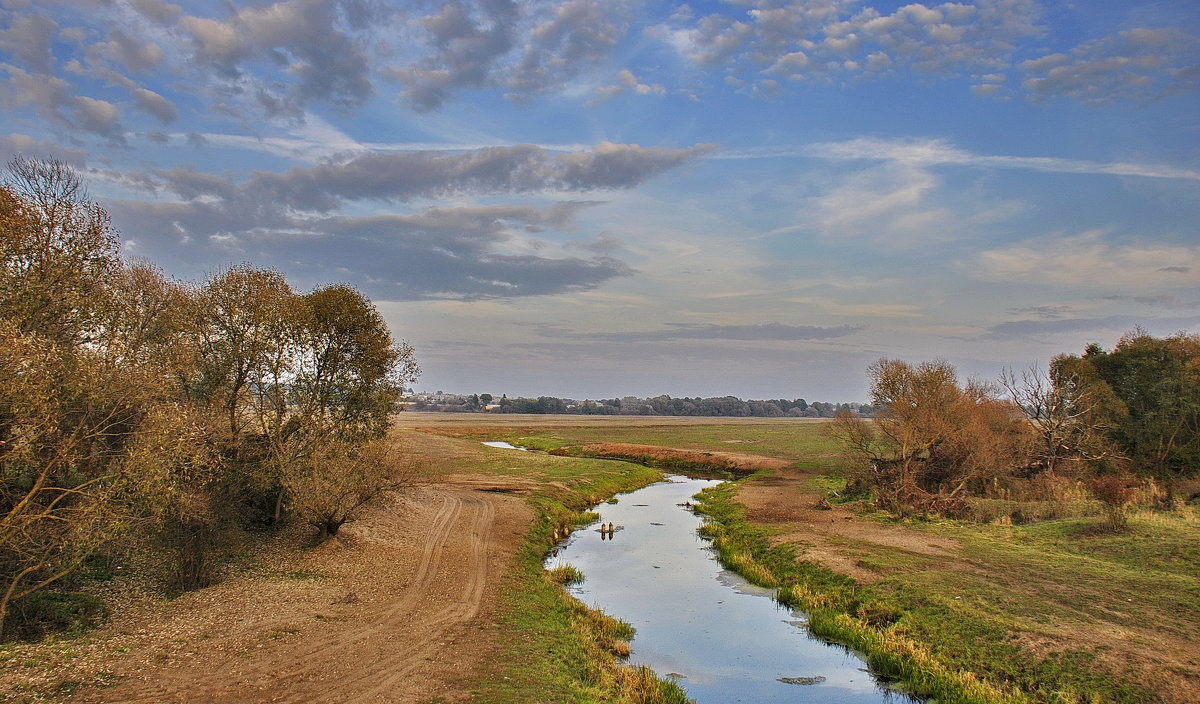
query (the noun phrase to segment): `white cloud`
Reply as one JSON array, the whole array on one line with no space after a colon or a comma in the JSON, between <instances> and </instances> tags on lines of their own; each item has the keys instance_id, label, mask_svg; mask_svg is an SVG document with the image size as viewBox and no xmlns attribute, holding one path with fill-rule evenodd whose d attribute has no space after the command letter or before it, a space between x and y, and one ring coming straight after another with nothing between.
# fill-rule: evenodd
<instances>
[{"instance_id":1,"label":"white cloud","mask_svg":"<svg viewBox=\"0 0 1200 704\"><path fill-rule=\"evenodd\" d=\"M952 210L932 204L930 196L939 183L936 177L926 170L913 165L886 164L859 172L814 201L811 221L819 233L828 238L865 238L880 244L903 247L933 240L953 239L959 235Z\"/></svg>"},{"instance_id":2,"label":"white cloud","mask_svg":"<svg viewBox=\"0 0 1200 704\"><path fill-rule=\"evenodd\" d=\"M179 24L191 39L196 60L213 70L213 78L239 88L248 83L249 91L269 113L299 115L307 103L318 101L345 108L360 106L374 93L365 48L344 25L336 0L283 0L266 6L241 8L228 21L196 16L184 16ZM243 65L256 60L260 68L253 75L243 72ZM284 64L283 70L263 70Z\"/></svg>"},{"instance_id":3,"label":"white cloud","mask_svg":"<svg viewBox=\"0 0 1200 704\"><path fill-rule=\"evenodd\" d=\"M143 43L129 36L119 29L112 29L109 33L109 41L94 45L93 50L118 62L127 70L136 73L146 72L158 65L163 59L165 54L161 48L153 41Z\"/></svg>"},{"instance_id":4,"label":"white cloud","mask_svg":"<svg viewBox=\"0 0 1200 704\"><path fill-rule=\"evenodd\" d=\"M8 27L0 30L0 50L8 51L38 73L49 73L56 62L51 49L53 34L58 27L57 23L47 17L35 14L13 13Z\"/></svg>"},{"instance_id":5,"label":"white cloud","mask_svg":"<svg viewBox=\"0 0 1200 704\"><path fill-rule=\"evenodd\" d=\"M696 20L689 15L676 23L655 27L651 33L690 60L702 65L763 72L798 80L888 73L905 66L929 74L958 75L973 69L988 69L1010 65L1018 41L1041 35L1040 5L1033 0L976 0L972 3L945 3L934 7L912 2L886 15L875 8L847 0L823 0L819 2L785 2L773 7L747 10L746 21L720 14L711 14Z\"/></svg>"},{"instance_id":6,"label":"white cloud","mask_svg":"<svg viewBox=\"0 0 1200 704\"><path fill-rule=\"evenodd\" d=\"M599 104L620 95L630 93L637 95L663 95L667 92L662 85L642 83L629 69L623 69L616 75L617 83L597 87L594 91L594 98L587 104L592 105Z\"/></svg>"},{"instance_id":7,"label":"white cloud","mask_svg":"<svg viewBox=\"0 0 1200 704\"><path fill-rule=\"evenodd\" d=\"M1107 232L1090 231L1078 235L1065 237L1043 237L983 252L962 266L967 274L979 280L1056 287L1071 287L1105 289L1129 289L1196 288L1200 283L1200 247L1162 243L1117 244L1107 241Z\"/></svg>"},{"instance_id":8,"label":"white cloud","mask_svg":"<svg viewBox=\"0 0 1200 704\"><path fill-rule=\"evenodd\" d=\"M1022 84L1034 100L1054 96L1065 96L1091 103L1104 103L1119 100L1149 101L1171 94L1200 88L1200 38L1176 28L1133 28L1103 38L1084 42L1067 53L1056 53L1023 62L1020 67L1028 76Z\"/></svg>"},{"instance_id":9,"label":"white cloud","mask_svg":"<svg viewBox=\"0 0 1200 704\"><path fill-rule=\"evenodd\" d=\"M138 108L156 117L166 125L178 118L178 110L173 103L157 93L143 88L137 88L131 91Z\"/></svg>"},{"instance_id":10,"label":"white cloud","mask_svg":"<svg viewBox=\"0 0 1200 704\"><path fill-rule=\"evenodd\" d=\"M1194 180L1200 180L1200 170L1163 165L1116 162L1100 162L1052 157L1031 157L975 154L938 139L894 139L859 138L840 142L827 142L796 146L780 146L760 149L723 151L710 157L716 159L745 159L811 157L836 161L868 160L893 162L917 166L956 165L995 168L1027 169L1041 172L1087 174Z\"/></svg>"}]
</instances>

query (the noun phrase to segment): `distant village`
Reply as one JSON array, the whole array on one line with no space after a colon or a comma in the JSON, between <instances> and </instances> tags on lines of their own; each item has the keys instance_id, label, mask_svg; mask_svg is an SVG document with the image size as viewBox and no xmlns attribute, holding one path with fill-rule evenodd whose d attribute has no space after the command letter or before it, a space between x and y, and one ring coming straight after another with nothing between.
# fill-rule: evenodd
<instances>
[{"instance_id":1,"label":"distant village","mask_svg":"<svg viewBox=\"0 0 1200 704\"><path fill-rule=\"evenodd\" d=\"M876 409L868 404L846 403L808 402L804 399L743 400L733 396L709 397L673 397L666 395L644 398L629 396L608 399L580 400L543 396L535 398L496 396L488 393L471 394L415 392L410 389L398 404L400 410L464 413L501 413L660 416L762 417L831 418L843 411L863 417L871 417Z\"/></svg>"}]
</instances>

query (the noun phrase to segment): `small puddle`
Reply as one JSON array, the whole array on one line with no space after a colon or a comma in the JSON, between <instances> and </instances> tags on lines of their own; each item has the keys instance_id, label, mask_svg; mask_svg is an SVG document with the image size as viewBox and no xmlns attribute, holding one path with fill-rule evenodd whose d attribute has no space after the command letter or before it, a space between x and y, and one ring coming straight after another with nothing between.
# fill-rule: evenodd
<instances>
[{"instance_id":1,"label":"small puddle","mask_svg":"<svg viewBox=\"0 0 1200 704\"><path fill-rule=\"evenodd\" d=\"M546 560L549 567L568 562L582 571L587 579L569 590L580 601L631 623L637 630L629 662L648 665L659 675L676 679L698 704L766 702L822 704L900 704L920 701L886 688L867 671L865 663L847 649L815 639L806 631L804 614L785 608L772 599L772 590L755 587L720 565L714 551L695 533L703 521L685 506L698 491L721 482L674 476L665 481L619 497L617 504L601 504L594 509L604 524L613 523L617 530L611 534L600 533L597 524L576 531Z\"/></svg>"},{"instance_id":2,"label":"small puddle","mask_svg":"<svg viewBox=\"0 0 1200 704\"><path fill-rule=\"evenodd\" d=\"M507 442L501 441L487 441L480 443L486 446L497 448L518 450L523 451L528 451L528 448L515 446Z\"/></svg>"}]
</instances>

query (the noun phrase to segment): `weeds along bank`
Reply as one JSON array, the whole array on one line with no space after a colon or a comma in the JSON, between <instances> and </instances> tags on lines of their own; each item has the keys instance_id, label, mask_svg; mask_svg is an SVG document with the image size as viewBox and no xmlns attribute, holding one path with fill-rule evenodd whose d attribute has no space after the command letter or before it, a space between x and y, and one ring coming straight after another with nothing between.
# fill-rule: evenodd
<instances>
[{"instance_id":1,"label":"weeds along bank","mask_svg":"<svg viewBox=\"0 0 1200 704\"><path fill-rule=\"evenodd\" d=\"M842 505L847 467L832 440L817 426L774 427L716 423L702 426L515 428L506 440L565 454L586 454L588 444L625 442L659 446L661 457L670 448L712 453L736 451L789 460L791 467L709 490L702 505L712 522L704 531L714 540L724 563L757 584L780 588L779 600L812 612L811 626L818 635L860 650L880 674L901 679L912 692L946 702L1192 702L1200 686L1200 555L1200 522L1193 507L1164 512L1132 508L1126 530L1115 530L1103 506L1081 484L1050 501L1020 496L979 501L971 521L916 517L898 521L861 500Z\"/></svg>"},{"instance_id":2,"label":"weeds along bank","mask_svg":"<svg viewBox=\"0 0 1200 704\"><path fill-rule=\"evenodd\" d=\"M576 601L542 565L551 548L572 529L595 518L585 510L615 495L637 489L662 479L661 472L637 464L587 458L570 458L492 448L464 450L463 444L496 438L484 431L458 441L444 441L440 447L460 447L454 466L498 480L509 477L524 481L535 479L526 498L536 515L508 573L503 578L498 618L499 625L498 650L470 680L475 700L492 704L523 704L537 701L570 704L616 703L621 704L685 704L687 697L673 682L659 680L651 670L623 665L619 657L628 654L628 640L634 635L630 625Z\"/></svg>"},{"instance_id":3,"label":"weeds along bank","mask_svg":"<svg viewBox=\"0 0 1200 704\"><path fill-rule=\"evenodd\" d=\"M960 554L934 559L904 550L844 542L844 550L884 576L868 585L805 559L805 544L777 541L769 527L748 521L746 509L736 501L739 486L729 483L704 491L698 509L711 518L703 533L712 539L723 563L760 586L778 587L777 600L810 613L809 626L816 635L848 646L864 655L877 674L899 680L910 693L944 702L990 703L1191 702L1200 666L1194 657L1200 611L1196 577L1200 554L1192 546L1198 525L1195 516L1134 518L1131 537L1108 532L1099 516L1015 527L944 523L924 527L934 535L952 535L963 544ZM1161 660L1137 659L1145 650L1158 651Z\"/></svg>"}]
</instances>

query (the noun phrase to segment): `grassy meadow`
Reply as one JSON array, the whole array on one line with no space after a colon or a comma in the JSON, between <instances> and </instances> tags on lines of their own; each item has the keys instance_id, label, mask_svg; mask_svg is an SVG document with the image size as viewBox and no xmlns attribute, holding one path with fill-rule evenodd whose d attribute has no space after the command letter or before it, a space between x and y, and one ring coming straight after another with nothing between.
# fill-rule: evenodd
<instances>
[{"instance_id":1,"label":"grassy meadow","mask_svg":"<svg viewBox=\"0 0 1200 704\"><path fill-rule=\"evenodd\" d=\"M944 702L1190 702L1200 686L1200 522L1194 507L1165 512L1134 509L1126 533L1107 529L1100 506L1082 496L1064 499L1051 514L1065 517L1013 526L1007 508L991 521L895 520L861 502L843 505L874 535L870 540L825 529L819 537L805 535L805 515L758 514L739 503L739 490L787 476L779 501L802 508L843 483L844 460L820 423L788 420L527 417L465 418L413 414L398 421L445 471L506 475L536 480L538 487L529 497L539 514L519 563L507 578L504 628L510 629L509 651L476 685L483 702L606 700L618 686L599 651L611 652L588 619L539 568L550 535L588 505L653 480L655 473L638 465L577 456L596 443L629 443L716 453L742 453L787 460L786 469L765 471L706 493L703 508L712 522L706 529L726 564L759 584L781 587L779 599L810 611L815 633L862 651L877 673L900 680L912 692ZM486 438L575 456L493 450L476 444ZM927 539L951 549L920 552L891 537L903 534L908 541ZM827 568L830 555L856 567L857 578Z\"/></svg>"}]
</instances>

